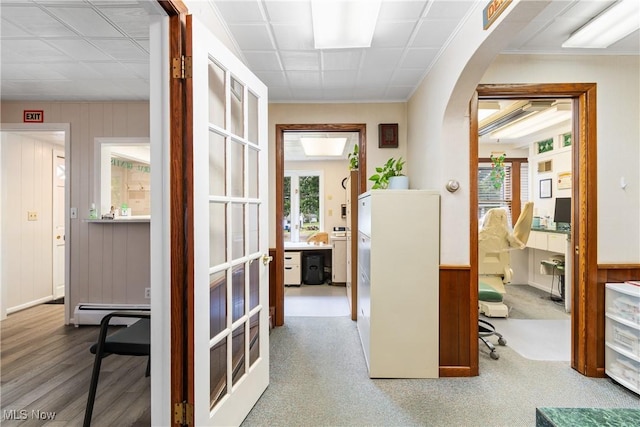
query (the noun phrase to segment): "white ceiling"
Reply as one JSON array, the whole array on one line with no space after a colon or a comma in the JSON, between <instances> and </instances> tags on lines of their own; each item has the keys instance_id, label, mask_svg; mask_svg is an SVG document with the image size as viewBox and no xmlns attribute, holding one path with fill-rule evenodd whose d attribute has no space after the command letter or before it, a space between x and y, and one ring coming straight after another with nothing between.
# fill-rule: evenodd
<instances>
[{"instance_id":1,"label":"white ceiling","mask_svg":"<svg viewBox=\"0 0 640 427\"><path fill-rule=\"evenodd\" d=\"M384 0L371 49L313 50L310 0L228 0L213 2L225 22L245 62L268 85L270 102L349 102L404 101L409 98L448 40L475 5L473 0ZM147 100L149 95L149 57L148 14L160 12L155 0L120 0L112 1L85 0L0 0L1 78L0 93L3 100ZM511 42L505 53L624 54L640 55L640 39L638 31L605 50L563 49L560 44L574 31L611 4L614 0L555 0Z\"/></svg>"}]
</instances>

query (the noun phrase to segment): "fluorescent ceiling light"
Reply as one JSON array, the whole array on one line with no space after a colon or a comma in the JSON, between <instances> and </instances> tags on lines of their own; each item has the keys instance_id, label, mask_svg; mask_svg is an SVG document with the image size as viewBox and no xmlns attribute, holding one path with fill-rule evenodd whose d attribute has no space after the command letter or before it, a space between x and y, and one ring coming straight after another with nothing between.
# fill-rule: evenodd
<instances>
[{"instance_id":1,"label":"fluorescent ceiling light","mask_svg":"<svg viewBox=\"0 0 640 427\"><path fill-rule=\"evenodd\" d=\"M480 101L478 104L478 121L481 122L488 117L497 112L500 111L500 105L498 101Z\"/></svg>"},{"instance_id":2,"label":"fluorescent ceiling light","mask_svg":"<svg viewBox=\"0 0 640 427\"><path fill-rule=\"evenodd\" d=\"M381 0L311 0L314 38L314 45L316 49L361 48L370 47L380 8Z\"/></svg>"},{"instance_id":3,"label":"fluorescent ceiling light","mask_svg":"<svg viewBox=\"0 0 640 427\"><path fill-rule=\"evenodd\" d=\"M569 110L565 110L564 106L557 106L538 113L533 114L491 133L489 137L496 139L509 139L518 138L532 134L571 119L573 113Z\"/></svg>"},{"instance_id":4,"label":"fluorescent ceiling light","mask_svg":"<svg viewBox=\"0 0 640 427\"><path fill-rule=\"evenodd\" d=\"M640 28L640 2L637 0L620 0L581 28L562 44L562 47L575 48L605 48L634 32Z\"/></svg>"},{"instance_id":5,"label":"fluorescent ceiling light","mask_svg":"<svg viewBox=\"0 0 640 427\"><path fill-rule=\"evenodd\" d=\"M342 156L343 154L347 138L301 138L300 140L303 150L307 156Z\"/></svg>"}]
</instances>

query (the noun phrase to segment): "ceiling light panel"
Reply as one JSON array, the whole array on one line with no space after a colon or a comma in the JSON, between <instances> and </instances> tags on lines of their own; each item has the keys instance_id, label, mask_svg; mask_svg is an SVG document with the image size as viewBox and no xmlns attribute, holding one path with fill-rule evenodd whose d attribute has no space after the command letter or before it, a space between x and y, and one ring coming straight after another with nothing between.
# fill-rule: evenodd
<instances>
[{"instance_id":1,"label":"ceiling light panel","mask_svg":"<svg viewBox=\"0 0 640 427\"><path fill-rule=\"evenodd\" d=\"M304 151L307 156L342 156L344 151L345 146L347 139L346 137L336 138L313 138L303 137L299 139Z\"/></svg>"},{"instance_id":2,"label":"ceiling light panel","mask_svg":"<svg viewBox=\"0 0 640 427\"><path fill-rule=\"evenodd\" d=\"M311 6L315 49L365 48L370 47L373 35L378 18L381 0L311 0Z\"/></svg>"},{"instance_id":3,"label":"ceiling light panel","mask_svg":"<svg viewBox=\"0 0 640 427\"><path fill-rule=\"evenodd\" d=\"M529 135L570 120L573 112L564 110L560 111L556 107L528 116L524 119L520 120L491 133L489 137L497 139L509 139L518 138Z\"/></svg>"},{"instance_id":4,"label":"ceiling light panel","mask_svg":"<svg viewBox=\"0 0 640 427\"><path fill-rule=\"evenodd\" d=\"M614 4L571 35L562 45L562 47L569 48L605 48L637 31L640 27L640 2L637 0L621 0Z\"/></svg>"}]
</instances>

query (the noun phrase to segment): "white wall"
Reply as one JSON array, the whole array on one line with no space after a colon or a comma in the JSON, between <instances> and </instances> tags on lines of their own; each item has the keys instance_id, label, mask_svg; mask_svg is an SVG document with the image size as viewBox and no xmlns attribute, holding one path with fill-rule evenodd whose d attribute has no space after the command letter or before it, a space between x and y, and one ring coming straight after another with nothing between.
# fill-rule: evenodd
<instances>
[{"instance_id":1,"label":"white wall","mask_svg":"<svg viewBox=\"0 0 640 427\"><path fill-rule=\"evenodd\" d=\"M507 44L511 38L517 35L547 4L543 2L526 2L514 0L507 11L502 14L487 31L483 29L482 10L487 3L478 2L453 38L448 40L446 49L428 73L408 103L408 162L410 179L418 188L437 189L441 194L441 264L469 265L469 161L469 128L468 105L483 74L494 58ZM452 194L443 188L450 178L460 181L460 189Z\"/></svg>"},{"instance_id":2,"label":"white wall","mask_svg":"<svg viewBox=\"0 0 640 427\"><path fill-rule=\"evenodd\" d=\"M74 306L81 302L108 303L150 303L144 297L144 288L150 286L149 224L98 225L85 222L90 204L95 200L94 189L94 138L99 137L149 137L149 104L145 102L2 102L2 123L22 123L24 109L44 110L44 123L69 123L71 136L67 153L67 181L70 207L78 208L78 219L70 219L70 225L66 231L66 241L69 246L69 287L66 321L72 321Z\"/></svg>"},{"instance_id":3,"label":"white wall","mask_svg":"<svg viewBox=\"0 0 640 427\"><path fill-rule=\"evenodd\" d=\"M339 161L289 161L285 162L285 170L300 170L323 171L324 189L324 198L323 202L324 218L324 231L331 233L334 227L341 226L346 226L346 218L341 218L341 205L346 203L346 191L341 184L343 179L349 176L348 161L343 160Z\"/></svg>"},{"instance_id":4,"label":"white wall","mask_svg":"<svg viewBox=\"0 0 640 427\"><path fill-rule=\"evenodd\" d=\"M367 176L372 175L375 167L380 166L391 157L401 157L406 158L407 150L407 129L406 104L402 103L346 104L289 104L271 103L269 107L269 167L271 171L269 180L270 200L275 200L275 124L304 124L317 123L321 124L366 123L367 145ZM399 143L398 148L378 148L378 127L379 123L398 123ZM269 205L270 213L270 247L275 247L275 202ZM368 182L368 189L373 184ZM410 170L405 165L406 172ZM344 177L348 175L345 169Z\"/></svg>"},{"instance_id":5,"label":"white wall","mask_svg":"<svg viewBox=\"0 0 640 427\"><path fill-rule=\"evenodd\" d=\"M42 137L37 138L30 134L2 131L2 156L2 277L0 281L3 287L3 317L6 312L11 312L53 299L53 224L52 220L53 186L53 150L61 148ZM28 221L28 212L37 212L37 221Z\"/></svg>"},{"instance_id":6,"label":"white wall","mask_svg":"<svg viewBox=\"0 0 640 427\"><path fill-rule=\"evenodd\" d=\"M640 56L569 56L547 55L500 55L485 73L480 83L553 83L586 82L597 84L597 172L598 259L598 263L640 263L640 167L640 129L639 124L640 118ZM622 189L619 182L623 177L628 184L627 189Z\"/></svg>"}]
</instances>

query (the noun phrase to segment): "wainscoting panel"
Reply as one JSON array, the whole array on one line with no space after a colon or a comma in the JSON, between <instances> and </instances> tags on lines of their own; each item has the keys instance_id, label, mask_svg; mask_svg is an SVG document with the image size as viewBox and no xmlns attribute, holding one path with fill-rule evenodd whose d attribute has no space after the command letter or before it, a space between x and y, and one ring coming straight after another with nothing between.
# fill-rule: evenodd
<instances>
[{"instance_id":1,"label":"wainscoting panel","mask_svg":"<svg viewBox=\"0 0 640 427\"><path fill-rule=\"evenodd\" d=\"M477 286L471 287L470 280L470 266L440 266L440 300L439 311L440 333L440 377L455 376L469 376L474 375L472 367L472 355L478 351L477 344L472 346L471 334L477 335L477 326L471 330L471 324L477 324L477 318L473 320L469 309L473 292L477 290Z\"/></svg>"}]
</instances>

